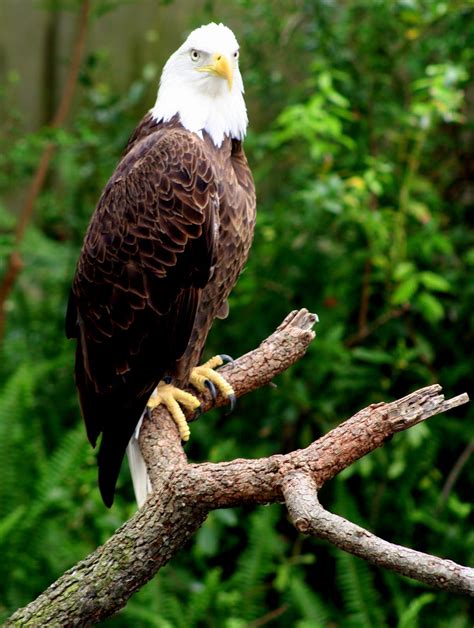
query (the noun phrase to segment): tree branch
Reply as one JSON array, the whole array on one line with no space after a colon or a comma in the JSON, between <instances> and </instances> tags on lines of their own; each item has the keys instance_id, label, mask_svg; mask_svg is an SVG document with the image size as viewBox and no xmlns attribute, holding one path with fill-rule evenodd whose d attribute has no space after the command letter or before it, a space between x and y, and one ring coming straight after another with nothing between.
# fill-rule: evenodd
<instances>
[{"instance_id":1,"label":"tree branch","mask_svg":"<svg viewBox=\"0 0 474 628\"><path fill-rule=\"evenodd\" d=\"M317 488L313 479L307 474L300 472L287 476L284 486L284 495L290 516L296 528L302 533L312 535L330 542L339 548L366 560L375 565L392 570L398 573L415 579L434 588L474 596L474 570L440 558L387 542L343 518L329 512L322 507L317 496Z\"/></svg>"},{"instance_id":2,"label":"tree branch","mask_svg":"<svg viewBox=\"0 0 474 628\"><path fill-rule=\"evenodd\" d=\"M398 401L371 405L303 450L256 460L241 459L217 464L188 464L176 426L165 409L157 408L149 420L144 421L140 436L140 443L148 468L154 491L139 511L113 535L109 541L71 569L33 602L13 615L5 625L50 625L88 625L99 622L122 608L132 594L142 586L183 547L213 509L246 504L259 504L292 500L291 482L301 474L311 479L311 486L318 488L356 460L381 445L393 434L467 401L467 394L445 402L440 386L435 385L417 391ZM312 327L318 318L305 309L289 315L272 335L255 350L243 356L232 365L226 365L221 371L239 396L268 383L302 356L315 336ZM208 395L201 398L204 412L213 405ZM217 405L223 405L224 399L218 398Z\"/></svg>"},{"instance_id":3,"label":"tree branch","mask_svg":"<svg viewBox=\"0 0 474 628\"><path fill-rule=\"evenodd\" d=\"M44 186L50 163L56 149L56 144L49 142L44 147L25 200L21 208L15 231L15 247L10 255L0 287L0 345L3 339L5 328L5 304L12 290L17 278L23 267L20 252L20 246L28 226L31 221L36 201ZM63 125L70 110L77 83L82 56L85 44L90 7L89 0L83 0L77 33L67 77L58 108L49 126L52 129L58 129Z\"/></svg>"}]
</instances>

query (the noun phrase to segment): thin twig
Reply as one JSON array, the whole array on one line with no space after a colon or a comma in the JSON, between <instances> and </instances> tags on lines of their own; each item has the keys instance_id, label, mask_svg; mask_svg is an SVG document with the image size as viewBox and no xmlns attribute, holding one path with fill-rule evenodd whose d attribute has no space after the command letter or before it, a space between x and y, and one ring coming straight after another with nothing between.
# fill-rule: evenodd
<instances>
[{"instance_id":1,"label":"thin twig","mask_svg":"<svg viewBox=\"0 0 474 628\"><path fill-rule=\"evenodd\" d=\"M372 271L372 266L370 258L367 258L364 265L360 305L358 317L358 336L361 337L367 333L367 322L369 309L370 295L370 283Z\"/></svg>"},{"instance_id":2,"label":"thin twig","mask_svg":"<svg viewBox=\"0 0 474 628\"><path fill-rule=\"evenodd\" d=\"M56 145L50 142L45 145L26 197L25 201L21 209L15 232L15 247L10 255L0 288L0 345L4 337L6 317L5 305L9 295L23 266L20 253L20 247L27 228L32 218L36 201L44 186L50 163L56 149ZM82 56L85 45L90 7L90 0L83 0L77 32L67 78L57 110L49 126L53 130L60 128L64 123L70 110L77 83Z\"/></svg>"},{"instance_id":3,"label":"thin twig","mask_svg":"<svg viewBox=\"0 0 474 628\"><path fill-rule=\"evenodd\" d=\"M443 487L436 510L437 513L441 512L446 502L453 487L469 458L474 451L474 440L471 440L465 448L457 460L450 472Z\"/></svg>"},{"instance_id":4,"label":"thin twig","mask_svg":"<svg viewBox=\"0 0 474 628\"><path fill-rule=\"evenodd\" d=\"M365 339L386 323L405 314L409 309L409 305L405 304L399 308L392 309L382 314L369 324L366 323L364 327L360 329L354 334L348 337L344 344L348 347L356 346L360 342Z\"/></svg>"},{"instance_id":5,"label":"thin twig","mask_svg":"<svg viewBox=\"0 0 474 628\"><path fill-rule=\"evenodd\" d=\"M266 624L273 621L282 615L288 610L289 606L288 604L284 604L284 605L267 613L261 617L251 622L247 626L247 628L257 628Z\"/></svg>"}]
</instances>

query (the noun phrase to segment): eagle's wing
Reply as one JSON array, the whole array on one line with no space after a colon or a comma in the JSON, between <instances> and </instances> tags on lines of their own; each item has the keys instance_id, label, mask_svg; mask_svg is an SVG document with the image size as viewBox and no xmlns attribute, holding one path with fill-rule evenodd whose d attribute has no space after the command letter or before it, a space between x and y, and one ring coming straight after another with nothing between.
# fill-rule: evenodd
<instances>
[{"instance_id":1,"label":"eagle's wing","mask_svg":"<svg viewBox=\"0 0 474 628\"><path fill-rule=\"evenodd\" d=\"M174 129L153 133L140 142L123 158L105 189L89 225L75 275L67 314L66 329L68 337L77 337L76 381L89 439L94 446L99 435L103 433L99 458L99 484L106 505L112 504L115 485L125 449L153 388L184 352L189 341L202 288L207 284L213 268L218 227L218 196L212 166L204 153L202 144L189 133Z\"/></svg>"}]
</instances>

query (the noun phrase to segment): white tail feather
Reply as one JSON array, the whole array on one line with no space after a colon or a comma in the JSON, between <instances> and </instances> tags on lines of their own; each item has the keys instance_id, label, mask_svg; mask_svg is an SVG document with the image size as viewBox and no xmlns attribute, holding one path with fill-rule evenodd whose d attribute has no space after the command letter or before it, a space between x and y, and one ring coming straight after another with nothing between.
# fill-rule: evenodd
<instances>
[{"instance_id":1,"label":"white tail feather","mask_svg":"<svg viewBox=\"0 0 474 628\"><path fill-rule=\"evenodd\" d=\"M152 491L151 483L139 445L138 438L143 418L143 414L130 440L126 450L132 479L136 501L139 509L143 505L147 497Z\"/></svg>"}]
</instances>

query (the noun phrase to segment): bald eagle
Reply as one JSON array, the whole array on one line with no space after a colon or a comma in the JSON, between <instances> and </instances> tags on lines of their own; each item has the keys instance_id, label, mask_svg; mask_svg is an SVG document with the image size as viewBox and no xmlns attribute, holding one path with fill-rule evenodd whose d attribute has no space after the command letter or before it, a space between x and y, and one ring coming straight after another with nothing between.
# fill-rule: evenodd
<instances>
[{"instance_id":1,"label":"bald eagle","mask_svg":"<svg viewBox=\"0 0 474 628\"><path fill-rule=\"evenodd\" d=\"M72 285L66 319L66 336L76 339L75 379L88 437L93 447L102 433L98 462L99 486L104 503L110 508L125 450L147 405L167 404L175 418L183 440L190 435L180 404L190 410L199 402L179 389L190 383L199 388L210 379L231 398L232 388L211 368L221 363L219 359L197 368L213 319L227 317L227 298L247 259L253 236L256 203L253 179L242 145L248 121L239 66L239 47L233 32L222 24L211 23L194 30L164 66L156 102L134 131L115 170L102 193L87 230Z\"/></svg>"}]
</instances>

